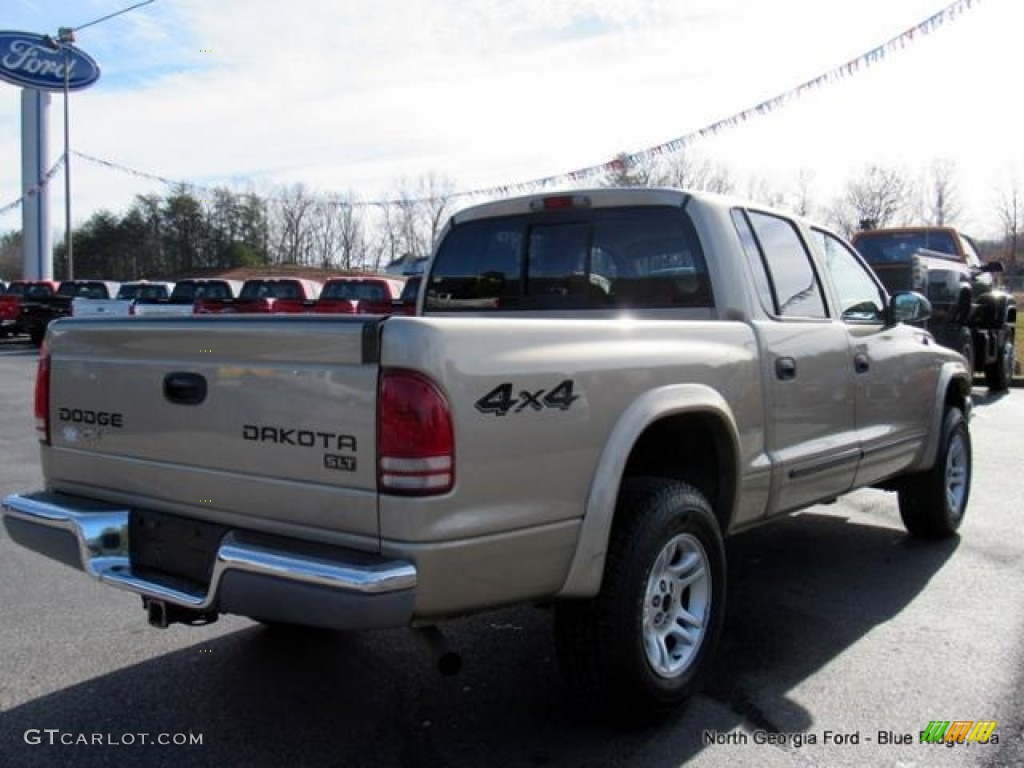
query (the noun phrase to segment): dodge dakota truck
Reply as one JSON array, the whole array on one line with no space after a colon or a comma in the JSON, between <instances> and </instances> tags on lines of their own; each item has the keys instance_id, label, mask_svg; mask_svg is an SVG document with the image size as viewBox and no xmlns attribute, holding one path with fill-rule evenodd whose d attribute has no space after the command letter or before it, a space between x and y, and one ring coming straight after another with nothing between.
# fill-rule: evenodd
<instances>
[{"instance_id":1,"label":"dodge dakota truck","mask_svg":"<svg viewBox=\"0 0 1024 768\"><path fill-rule=\"evenodd\" d=\"M46 487L5 498L4 523L13 541L141 598L151 625L203 623L229 612L269 623L352 629L407 626L436 640L445 619L521 603L551 606L558 657L570 691L591 707L623 717L672 708L697 691L722 628L726 595L724 536L868 485L894 491L906 530L924 539L953 536L965 515L971 483L970 388L964 358L915 325L930 311L926 297L910 292L889 295L849 244L828 230L761 206L703 193L663 189L606 189L512 199L471 207L451 217L422 278L415 315L142 317L65 319L51 324L38 366L34 405Z\"/></svg>"}]
</instances>

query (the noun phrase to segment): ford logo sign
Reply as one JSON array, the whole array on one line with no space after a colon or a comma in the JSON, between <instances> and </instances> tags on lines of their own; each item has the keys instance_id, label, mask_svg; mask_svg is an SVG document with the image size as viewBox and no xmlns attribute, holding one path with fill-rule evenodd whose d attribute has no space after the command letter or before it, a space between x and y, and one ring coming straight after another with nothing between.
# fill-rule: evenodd
<instances>
[{"instance_id":1,"label":"ford logo sign","mask_svg":"<svg viewBox=\"0 0 1024 768\"><path fill-rule=\"evenodd\" d=\"M63 42L56 51L45 36L32 33L9 31L0 31L0 78L14 84L41 90L63 91L66 83L68 90L83 89L94 83L100 76L99 66L91 57L72 45Z\"/></svg>"}]
</instances>

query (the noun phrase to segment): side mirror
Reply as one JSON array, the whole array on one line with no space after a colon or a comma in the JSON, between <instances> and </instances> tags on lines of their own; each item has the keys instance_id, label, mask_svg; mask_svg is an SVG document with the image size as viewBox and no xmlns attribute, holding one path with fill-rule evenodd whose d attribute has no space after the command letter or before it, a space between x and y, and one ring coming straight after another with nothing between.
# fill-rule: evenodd
<instances>
[{"instance_id":1,"label":"side mirror","mask_svg":"<svg viewBox=\"0 0 1024 768\"><path fill-rule=\"evenodd\" d=\"M910 324L923 321L930 317L932 308L928 299L919 293L908 291L901 291L893 295L890 299L888 307L888 325L895 325L902 322Z\"/></svg>"},{"instance_id":2,"label":"side mirror","mask_svg":"<svg viewBox=\"0 0 1024 768\"><path fill-rule=\"evenodd\" d=\"M980 273L1001 273L1004 271L1004 267L1002 263L998 261L991 261L993 262L988 262L982 265L980 269Z\"/></svg>"}]
</instances>

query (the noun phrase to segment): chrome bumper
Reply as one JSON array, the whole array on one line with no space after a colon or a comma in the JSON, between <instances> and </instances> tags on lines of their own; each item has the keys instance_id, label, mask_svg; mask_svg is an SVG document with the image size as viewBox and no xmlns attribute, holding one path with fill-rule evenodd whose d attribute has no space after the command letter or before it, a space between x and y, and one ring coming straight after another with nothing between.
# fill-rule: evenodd
<instances>
[{"instance_id":1,"label":"chrome bumper","mask_svg":"<svg viewBox=\"0 0 1024 768\"><path fill-rule=\"evenodd\" d=\"M223 536L217 551L208 588L203 593L133 574L129 551L130 509L57 493L12 494L3 500L4 525L13 540L27 548L81 570L105 584L202 613L234 613L267 620L341 629L379 628L407 625L412 618L417 574L414 564L401 560L387 560L352 551L234 529Z\"/></svg>"}]
</instances>

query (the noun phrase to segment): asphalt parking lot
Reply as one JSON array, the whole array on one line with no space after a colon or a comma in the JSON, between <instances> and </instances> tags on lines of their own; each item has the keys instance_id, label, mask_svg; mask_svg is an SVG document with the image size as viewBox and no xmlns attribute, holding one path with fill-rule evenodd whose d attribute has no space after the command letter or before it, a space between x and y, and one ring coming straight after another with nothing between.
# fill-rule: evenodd
<instances>
[{"instance_id":1,"label":"asphalt parking lot","mask_svg":"<svg viewBox=\"0 0 1024 768\"><path fill-rule=\"evenodd\" d=\"M548 612L526 607L457 621L448 627L449 642L463 654L464 668L455 678L437 675L432 659L405 630L363 633L271 632L245 619L230 617L204 628L150 629L137 597L95 584L83 575L22 550L0 532L0 754L5 765L473 766L859 766L1024 765L1024 543L1020 532L1024 505L1024 390L993 397L978 388L972 425L975 471L969 514L958 538L935 544L916 542L903 534L893 494L867 490L731 539L728 620L708 690L678 714L643 726L621 727L595 721L572 707L556 671ZM40 481L31 409L35 351L28 344L0 341L0 495L36 487ZM919 733L934 720L995 720L998 743L946 746L919 743Z\"/></svg>"}]
</instances>

